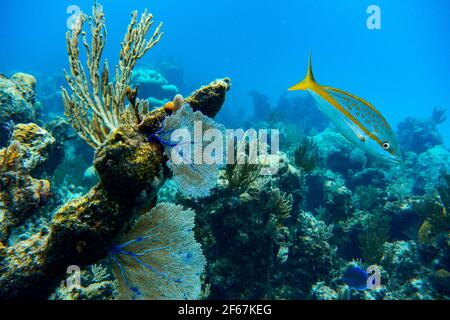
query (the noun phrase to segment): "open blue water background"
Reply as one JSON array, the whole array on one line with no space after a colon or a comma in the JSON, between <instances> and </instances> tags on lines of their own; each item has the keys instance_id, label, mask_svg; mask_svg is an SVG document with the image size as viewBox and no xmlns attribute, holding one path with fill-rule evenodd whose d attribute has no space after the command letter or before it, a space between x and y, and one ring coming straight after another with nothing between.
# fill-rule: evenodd
<instances>
[{"instance_id":1,"label":"open blue water background","mask_svg":"<svg viewBox=\"0 0 450 320\"><path fill-rule=\"evenodd\" d=\"M375 105L393 126L408 116L428 117L435 106L450 108L450 2L446 0L353 0L247 0L243 1L231 0L103 0L109 34L105 56L115 65L120 47L120 43L129 21L131 10L148 8L158 21L164 21L164 37L162 42L144 58L143 62L150 65L162 57L171 56L184 70L185 82L193 89L218 77L228 76L232 78L233 88L223 112L238 114L240 119L251 115L253 109L248 92L255 89L269 96L275 102L289 87L303 78L306 68L309 49L313 52L315 76L319 83L333 86L363 97ZM71 5L78 5L84 12L90 12L93 1L81 0L2 1L0 5L0 72L8 74L18 71L39 74L60 72L68 66L65 42L66 22L70 15L65 10ZM374 4L381 8L382 30L370 30L366 27L367 7ZM450 126L445 122L440 128L445 135L446 142L450 141Z\"/></svg>"}]
</instances>

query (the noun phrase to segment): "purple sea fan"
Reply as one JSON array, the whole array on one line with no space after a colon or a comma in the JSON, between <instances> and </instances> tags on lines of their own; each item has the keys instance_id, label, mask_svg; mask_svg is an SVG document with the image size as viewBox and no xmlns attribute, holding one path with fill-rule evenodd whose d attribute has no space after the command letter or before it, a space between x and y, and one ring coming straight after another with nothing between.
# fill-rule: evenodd
<instances>
[{"instance_id":1,"label":"purple sea fan","mask_svg":"<svg viewBox=\"0 0 450 320\"><path fill-rule=\"evenodd\" d=\"M194 226L195 212L190 209L185 210L182 206L166 203L161 203L136 221L129 232L120 238L118 242L123 244L114 246L110 253L110 258L113 262L113 272L119 284L119 299L128 300L172 299L176 300L187 299L198 299L201 293L201 283L200 276L204 269L206 262L199 243L195 239L193 230Z\"/></svg>"}]
</instances>

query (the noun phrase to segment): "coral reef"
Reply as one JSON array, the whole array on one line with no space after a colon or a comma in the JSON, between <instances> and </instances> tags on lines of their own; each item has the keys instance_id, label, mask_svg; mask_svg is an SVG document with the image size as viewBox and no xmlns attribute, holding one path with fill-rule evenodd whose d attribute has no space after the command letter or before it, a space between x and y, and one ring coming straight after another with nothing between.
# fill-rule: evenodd
<instances>
[{"instance_id":1,"label":"coral reef","mask_svg":"<svg viewBox=\"0 0 450 320\"><path fill-rule=\"evenodd\" d=\"M170 83L175 85L179 89L183 91L185 87L184 78L184 69L178 64L176 59L172 56L165 56L158 59L155 69Z\"/></svg>"},{"instance_id":2,"label":"coral reef","mask_svg":"<svg viewBox=\"0 0 450 320\"><path fill-rule=\"evenodd\" d=\"M286 160L281 164L279 177L257 177L259 166L233 165L223 169L223 182L213 189L211 195L198 201L178 197L176 200L197 210L196 234L202 245L208 262L205 281L209 286L209 299L236 299L305 298L309 291L309 286L320 279L328 279L334 259L335 249L327 243L331 229L322 222L315 219L311 214L297 211L298 205L290 193L292 186L301 187L301 183L292 184L298 177L299 172L292 168ZM237 174L243 170L249 174ZM284 190L275 186L286 186ZM237 182L240 177L242 185Z\"/></svg>"},{"instance_id":3,"label":"coral reef","mask_svg":"<svg viewBox=\"0 0 450 320\"><path fill-rule=\"evenodd\" d=\"M245 158L242 164L237 161L230 164L227 164L224 173L227 182L227 186L231 193L239 194L247 190L256 180L260 176L261 164L259 163L252 164ZM247 157L244 154L243 157ZM237 149L234 150L237 151Z\"/></svg>"},{"instance_id":4,"label":"coral reef","mask_svg":"<svg viewBox=\"0 0 450 320\"><path fill-rule=\"evenodd\" d=\"M354 148L342 135L337 132L333 131L327 128L326 130L313 137L313 141L318 148L319 160L324 164L322 165L332 170L345 173L349 169L349 165L348 160L352 151Z\"/></svg>"},{"instance_id":5,"label":"coral reef","mask_svg":"<svg viewBox=\"0 0 450 320\"><path fill-rule=\"evenodd\" d=\"M36 121L37 113L35 106L35 91L36 79L30 75L22 73L16 73L10 79L0 73L0 147L3 147L8 144L9 136L8 123L28 123Z\"/></svg>"},{"instance_id":6,"label":"coral reef","mask_svg":"<svg viewBox=\"0 0 450 320\"><path fill-rule=\"evenodd\" d=\"M122 45L121 57L115 84L108 81L108 64L104 66L101 79L99 73L99 63L105 42L104 15L101 7L95 4L91 21L92 43L88 47L82 27L88 16L81 15L75 24L73 32L67 36L71 74L65 73L72 91L72 96L64 89L63 94L68 120L82 138L96 149L94 163L100 181L85 195L71 200L55 210L46 223L42 224L40 231L2 247L0 255L0 298L47 298L65 274L66 267L73 265L83 267L103 259L113 247L113 242L129 225L133 217L147 211L154 206L154 197L166 177L170 175L164 152L164 144L147 138L161 127L169 111L164 108L148 111L145 103L137 100L137 90L129 87L131 71L141 57L159 41L161 35L159 26L149 40L144 39L153 22L151 15L144 13L138 23L137 12L133 13L131 23ZM224 79L199 89L186 99L195 111L203 112L205 116L213 117L221 108L230 85L229 79ZM30 145L30 151L38 151L43 158L46 154L44 131L35 130L30 134L17 136ZM7 173L21 164L19 145L14 141L14 146L3 152L6 169L1 171ZM88 68L91 81L87 82L87 76L79 59L78 43L80 35L87 50ZM39 163L42 159L34 155L25 153L31 166ZM63 136L65 131L59 124L55 123L50 127ZM35 144L27 140L30 135L40 139ZM129 107L125 107L125 97L130 101ZM173 242L180 240L174 235ZM183 269L172 271L182 273ZM173 227L168 223L167 228Z\"/></svg>"},{"instance_id":7,"label":"coral reef","mask_svg":"<svg viewBox=\"0 0 450 320\"><path fill-rule=\"evenodd\" d=\"M43 206L52 195L49 181L34 179L32 175L36 168L43 165L48 158L48 150L55 141L54 139L48 132L34 124L25 125L19 124L15 126L9 146L0 150L0 242L6 243L10 234L10 229L22 224L26 218L36 213L37 210Z\"/></svg>"},{"instance_id":8,"label":"coral reef","mask_svg":"<svg viewBox=\"0 0 450 320\"><path fill-rule=\"evenodd\" d=\"M253 90L248 94L252 97L253 107L253 116L255 121L266 121L269 116L271 112L272 108L272 107L271 103L268 97L254 90Z\"/></svg>"},{"instance_id":9,"label":"coral reef","mask_svg":"<svg viewBox=\"0 0 450 320\"><path fill-rule=\"evenodd\" d=\"M414 188L419 192L429 192L433 190L438 183L442 172L450 172L450 151L442 146L438 146L431 148L421 154L417 158L417 163L415 169L416 179Z\"/></svg>"},{"instance_id":10,"label":"coral reef","mask_svg":"<svg viewBox=\"0 0 450 320\"><path fill-rule=\"evenodd\" d=\"M189 104L193 111L201 111L205 115L213 119L219 112L225 101L226 93L230 90L231 86L231 82L229 78L225 78L218 80L214 81L207 86L202 87L197 90L185 99L185 103Z\"/></svg>"},{"instance_id":11,"label":"coral reef","mask_svg":"<svg viewBox=\"0 0 450 320\"><path fill-rule=\"evenodd\" d=\"M111 80L108 62L101 62L107 38L103 8L95 3L91 17L81 14L67 38L70 68L62 80L69 82L66 90L55 88L62 82L58 76L38 76L41 88L33 76L21 73L8 77L0 75L0 299L100 300L105 299L300 299L337 300L450 299L450 151L441 138L438 126L446 121L445 109L436 108L427 120L407 118L398 127L404 162L394 166L375 160L353 146L339 133L328 127L309 96L282 96L275 105L264 93L253 91L254 117L245 123L254 128L279 128L281 151L250 156L251 138L226 150L236 156L235 162L198 164L195 159L200 153L197 145L179 135L180 131L194 139L207 132L224 133L226 128L213 119L222 108L231 85L229 78L215 80L184 98L179 93L183 72L169 59L153 69L138 64L142 57L161 40L161 24L151 32L154 17L146 12L140 17L134 12L122 43L118 65ZM357 290L342 277L349 268L359 267L363 276L374 265L379 268L380 287ZM67 269L74 266L79 267L80 285L72 287L67 284L75 278ZM264 175L262 169L276 163L278 170L276 175ZM208 149L210 159L224 156L215 149ZM43 91L41 103L35 100L35 90ZM57 117L64 104L66 119ZM196 122L202 122L201 130L196 130Z\"/></svg>"},{"instance_id":12,"label":"coral reef","mask_svg":"<svg viewBox=\"0 0 450 320\"><path fill-rule=\"evenodd\" d=\"M132 83L136 85L133 86L139 86L139 92L142 97L148 97L148 102L150 106L155 107L161 107L179 93L178 89L175 85L171 84L166 80L162 74L153 69L143 68L136 68L132 76Z\"/></svg>"},{"instance_id":13,"label":"coral reef","mask_svg":"<svg viewBox=\"0 0 450 320\"><path fill-rule=\"evenodd\" d=\"M11 143L17 143L20 147L19 155L22 161L22 164L25 169L33 173L33 171L42 167L52 155L52 149L56 142L55 138L47 131L33 123L28 124L17 124L14 129L11 139Z\"/></svg>"},{"instance_id":14,"label":"coral reef","mask_svg":"<svg viewBox=\"0 0 450 320\"><path fill-rule=\"evenodd\" d=\"M43 243L37 252L32 247L34 242L20 242L10 249L4 258L0 283L10 283L0 289L0 296L9 298L18 297L43 297L51 291L55 281L64 273L68 265L76 264L80 266L96 262L107 255L113 240L122 230L132 215L152 205L151 199L163 182L169 171L165 165L164 148L160 143L146 141L148 134L160 127L165 116L165 109L158 109L148 114L139 127L135 125L122 125L111 134L106 142L96 152L94 164L101 181L86 195L68 202L56 212L50 224L48 233L37 238ZM217 91L208 101L206 92L210 92L217 88L224 94L228 89L228 81L212 82L212 87L207 87L193 94L192 100L205 102L205 110L219 110L221 106L213 105L218 101L225 101L217 98ZM26 249L21 249L22 261L19 265L10 264L8 258L12 254L17 254L16 245ZM18 267L36 271L32 273L18 273ZM27 259L28 253L33 253L33 259ZM199 111L203 108L199 102L196 106ZM143 199L143 194L149 194ZM195 95L201 95L201 99Z\"/></svg>"},{"instance_id":15,"label":"coral reef","mask_svg":"<svg viewBox=\"0 0 450 320\"><path fill-rule=\"evenodd\" d=\"M294 162L297 166L303 170L308 173L315 169L317 166L318 156L317 151L317 147L312 140L313 139L304 138L302 143L298 146L294 153Z\"/></svg>"},{"instance_id":16,"label":"coral reef","mask_svg":"<svg viewBox=\"0 0 450 320\"><path fill-rule=\"evenodd\" d=\"M356 150L339 135L329 129L308 139L317 149L317 156L310 171L301 168L304 159L294 166L296 148L286 146L287 155L281 152L279 175L271 177L258 176L259 167L248 163L228 165L222 171L219 182L208 197L195 201L173 194L170 184L163 187L164 201L168 199L196 209L197 213L196 233L203 247L208 262L205 281L209 289L209 299L260 299L264 298L287 299L443 299L448 298L448 291L439 281L446 283L449 257L448 250L448 216L442 213L448 212L448 183L442 173L446 148L436 147L440 152L428 150L429 161L419 160L422 155L408 154L403 167L387 167L372 161ZM350 266L358 265L365 268L372 264L379 265L381 272L381 288L374 290L358 291L350 288L340 280L344 271ZM420 175L421 170L435 173ZM297 145L302 146L301 135ZM426 190L419 185L429 185ZM433 162L440 165L426 166Z\"/></svg>"},{"instance_id":17,"label":"coral reef","mask_svg":"<svg viewBox=\"0 0 450 320\"><path fill-rule=\"evenodd\" d=\"M436 127L446 121L445 113L445 109L435 108L430 119L422 120L410 117L398 124L398 138L403 151L412 151L416 153L421 153L437 145L442 145L443 141L441 136Z\"/></svg>"},{"instance_id":18,"label":"coral reef","mask_svg":"<svg viewBox=\"0 0 450 320\"><path fill-rule=\"evenodd\" d=\"M292 95L284 94L279 100L274 110L282 120L286 123L294 123L302 126L304 134L313 134L324 130L328 126L328 122L326 119L316 107L313 99L308 95Z\"/></svg>"},{"instance_id":19,"label":"coral reef","mask_svg":"<svg viewBox=\"0 0 450 320\"><path fill-rule=\"evenodd\" d=\"M67 281L70 277L66 280L61 282L54 292L49 296L49 300L109 300L114 299L117 295L118 286L112 275L104 265L100 264L95 264L81 271L79 287L75 286L69 288L67 285Z\"/></svg>"}]
</instances>

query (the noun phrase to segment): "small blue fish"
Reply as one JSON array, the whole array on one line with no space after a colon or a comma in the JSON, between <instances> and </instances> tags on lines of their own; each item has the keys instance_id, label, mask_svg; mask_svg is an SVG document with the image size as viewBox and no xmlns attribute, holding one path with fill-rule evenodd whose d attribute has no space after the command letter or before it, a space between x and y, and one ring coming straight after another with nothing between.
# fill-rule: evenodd
<instances>
[{"instance_id":1,"label":"small blue fish","mask_svg":"<svg viewBox=\"0 0 450 320\"><path fill-rule=\"evenodd\" d=\"M366 290L367 288L367 281L369 277L368 273L364 270L361 268L357 266L353 267L351 267L345 271L345 272L341 280L350 287L355 289L358 290Z\"/></svg>"},{"instance_id":2,"label":"small blue fish","mask_svg":"<svg viewBox=\"0 0 450 320\"><path fill-rule=\"evenodd\" d=\"M315 100L320 110L337 128L349 141L369 154L392 163L398 163L402 161L400 150L398 146L394 132L379 111L368 102L356 96L344 91L334 88L318 84L315 80L313 74L311 60L310 56L308 71L304 80L289 89L291 91L299 90L309 92Z\"/></svg>"}]
</instances>

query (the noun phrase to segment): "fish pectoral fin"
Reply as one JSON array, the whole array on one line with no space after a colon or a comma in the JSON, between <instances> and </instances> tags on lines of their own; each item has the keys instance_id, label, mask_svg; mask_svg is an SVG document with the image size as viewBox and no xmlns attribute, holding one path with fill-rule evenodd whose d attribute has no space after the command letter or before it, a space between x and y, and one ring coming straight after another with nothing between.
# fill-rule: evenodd
<instances>
[{"instance_id":1,"label":"fish pectoral fin","mask_svg":"<svg viewBox=\"0 0 450 320\"><path fill-rule=\"evenodd\" d=\"M357 135L360 141L365 142L366 142L366 137L360 134L358 135Z\"/></svg>"},{"instance_id":2,"label":"fish pectoral fin","mask_svg":"<svg viewBox=\"0 0 450 320\"><path fill-rule=\"evenodd\" d=\"M340 116L344 119L343 120L352 131L358 139L362 142L366 142L367 140L367 136L360 131L362 130L358 130L347 118L342 115Z\"/></svg>"},{"instance_id":3,"label":"fish pectoral fin","mask_svg":"<svg viewBox=\"0 0 450 320\"><path fill-rule=\"evenodd\" d=\"M365 142L367 141L367 137L363 134L361 133L352 126L351 127L352 130L356 136L361 142Z\"/></svg>"}]
</instances>

